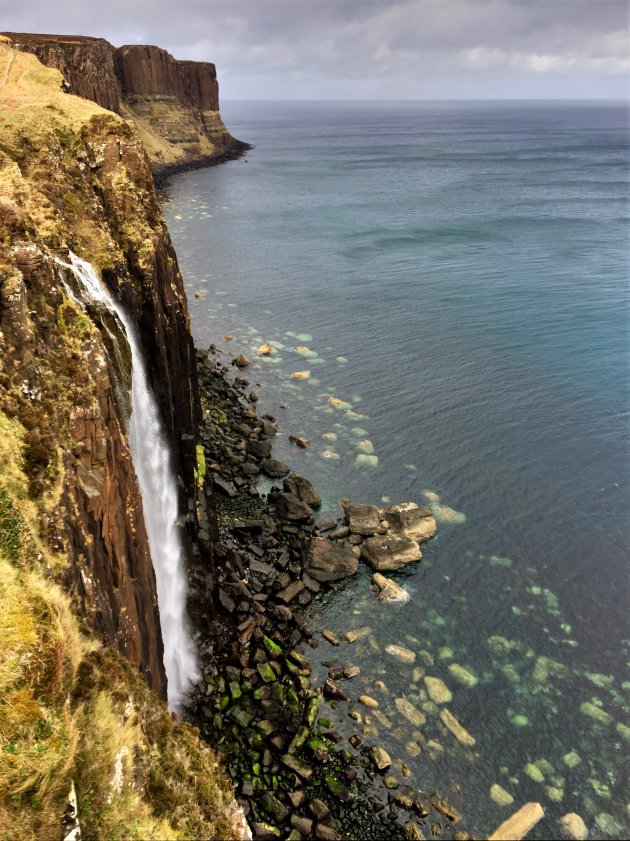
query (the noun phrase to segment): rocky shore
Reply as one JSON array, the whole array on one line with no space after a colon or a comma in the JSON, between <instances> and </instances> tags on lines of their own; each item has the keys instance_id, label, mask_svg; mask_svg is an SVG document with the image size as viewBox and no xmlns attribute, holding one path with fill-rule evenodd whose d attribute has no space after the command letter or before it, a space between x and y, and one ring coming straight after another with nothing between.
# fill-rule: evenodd
<instances>
[{"instance_id":1,"label":"rocky shore","mask_svg":"<svg viewBox=\"0 0 630 841\"><path fill-rule=\"evenodd\" d=\"M382 573L421 559L420 543L437 533L431 509L409 503L384 508L341 501L344 515L335 520L319 521L316 512L322 500L309 482L272 457L272 440L278 428L274 416L256 414L257 393L251 390L239 360L225 366L213 345L208 353L197 351L200 390L203 409L203 454L199 452L198 475L206 492L198 495L217 507L206 515L208 537L213 542L218 579L212 588L219 601L213 613L208 610L208 575L201 567L192 575L191 608L203 676L186 713L206 738L221 751L255 839L417 839L436 837L464 840L473 837L461 828L462 815L442 796L421 791L406 765L357 729L349 738L341 736L326 713L348 702L359 668L351 662L331 664L322 685L313 683L311 665L320 635L335 646L341 641L333 631L318 628L308 609L314 598L356 573L362 561L374 569L373 581L379 600L405 600L406 592ZM278 481L265 496L256 487L261 476ZM361 696L369 714L370 697Z\"/></svg>"}]
</instances>

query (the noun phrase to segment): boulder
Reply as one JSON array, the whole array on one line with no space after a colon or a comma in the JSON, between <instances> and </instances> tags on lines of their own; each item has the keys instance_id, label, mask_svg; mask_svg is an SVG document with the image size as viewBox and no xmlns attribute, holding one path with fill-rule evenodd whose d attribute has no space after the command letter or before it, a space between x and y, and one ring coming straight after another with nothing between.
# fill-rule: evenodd
<instances>
[{"instance_id":1,"label":"boulder","mask_svg":"<svg viewBox=\"0 0 630 841\"><path fill-rule=\"evenodd\" d=\"M281 478L285 476L290 472L290 468L282 462L272 458L262 460L260 467L265 474L271 478Z\"/></svg>"},{"instance_id":2,"label":"boulder","mask_svg":"<svg viewBox=\"0 0 630 841\"><path fill-rule=\"evenodd\" d=\"M426 676L424 679L426 689L430 699L438 705L451 703L453 695L441 678L430 676Z\"/></svg>"},{"instance_id":3,"label":"boulder","mask_svg":"<svg viewBox=\"0 0 630 841\"><path fill-rule=\"evenodd\" d=\"M321 504L321 497L308 480L297 474L294 474L283 481L284 491L292 494L305 503L314 509L319 508Z\"/></svg>"},{"instance_id":4,"label":"boulder","mask_svg":"<svg viewBox=\"0 0 630 841\"><path fill-rule=\"evenodd\" d=\"M418 543L405 535L398 535L374 536L364 541L361 547L361 557L374 569L378 571L390 571L395 570L406 564L414 562L421 559L422 555Z\"/></svg>"},{"instance_id":5,"label":"boulder","mask_svg":"<svg viewBox=\"0 0 630 841\"><path fill-rule=\"evenodd\" d=\"M269 459L271 454L272 445L268 441L251 440L246 441L246 449L248 453L259 459Z\"/></svg>"},{"instance_id":6,"label":"boulder","mask_svg":"<svg viewBox=\"0 0 630 841\"><path fill-rule=\"evenodd\" d=\"M321 582L335 581L355 574L358 569L358 558L348 549L338 545L325 538L318 537L311 540L308 547L305 564L306 570L311 577Z\"/></svg>"},{"instance_id":7,"label":"boulder","mask_svg":"<svg viewBox=\"0 0 630 841\"><path fill-rule=\"evenodd\" d=\"M398 602L403 603L408 601L410 597L406 590L392 580L379 573L374 573L372 577L372 583L376 585L379 589L378 597L379 601L390 602Z\"/></svg>"},{"instance_id":8,"label":"boulder","mask_svg":"<svg viewBox=\"0 0 630 841\"><path fill-rule=\"evenodd\" d=\"M250 362L249 358L243 354L238 354L233 361L233 364L240 368L243 368L249 366Z\"/></svg>"},{"instance_id":9,"label":"boulder","mask_svg":"<svg viewBox=\"0 0 630 841\"><path fill-rule=\"evenodd\" d=\"M380 515L387 520L391 531L404 534L420 543L432 537L437 533L437 525L431 509L424 506L420 507L415 503L409 502L387 507L380 511Z\"/></svg>"},{"instance_id":10,"label":"boulder","mask_svg":"<svg viewBox=\"0 0 630 841\"><path fill-rule=\"evenodd\" d=\"M307 505L292 494L286 492L275 494L269 498L274 505L279 516L283 519L294 522L303 522L308 520L312 515L312 509ZM311 575L315 576L311 571Z\"/></svg>"},{"instance_id":11,"label":"boulder","mask_svg":"<svg viewBox=\"0 0 630 841\"><path fill-rule=\"evenodd\" d=\"M351 533L364 536L370 536L374 535L378 532L380 525L379 509L375 505L362 504L354 505L349 503L344 506L344 510L348 523L349 528Z\"/></svg>"}]
</instances>

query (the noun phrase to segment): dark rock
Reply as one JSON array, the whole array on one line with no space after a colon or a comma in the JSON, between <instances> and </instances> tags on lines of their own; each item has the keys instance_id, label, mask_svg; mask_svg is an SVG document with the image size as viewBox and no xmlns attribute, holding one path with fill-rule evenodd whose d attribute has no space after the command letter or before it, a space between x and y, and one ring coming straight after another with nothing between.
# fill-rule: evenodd
<instances>
[{"instance_id":1,"label":"dark rock","mask_svg":"<svg viewBox=\"0 0 630 841\"><path fill-rule=\"evenodd\" d=\"M308 546L305 563L305 568L311 577L321 582L336 581L355 574L358 569L358 559L350 550L332 543L329 539L318 537L311 540Z\"/></svg>"},{"instance_id":2,"label":"dark rock","mask_svg":"<svg viewBox=\"0 0 630 841\"><path fill-rule=\"evenodd\" d=\"M340 841L341 837L337 831L323 824L318 824L315 829L315 837L321 841Z\"/></svg>"},{"instance_id":3,"label":"dark rock","mask_svg":"<svg viewBox=\"0 0 630 841\"><path fill-rule=\"evenodd\" d=\"M293 443L297 446L302 449L306 449L310 445L310 441L306 437L300 436L289 435L289 441Z\"/></svg>"},{"instance_id":4,"label":"dark rock","mask_svg":"<svg viewBox=\"0 0 630 841\"><path fill-rule=\"evenodd\" d=\"M261 462L260 467L265 474L271 478L281 478L285 476L290 472L290 468L285 464L275 459L269 458Z\"/></svg>"},{"instance_id":5,"label":"dark rock","mask_svg":"<svg viewBox=\"0 0 630 841\"><path fill-rule=\"evenodd\" d=\"M301 501L305 503L314 509L319 508L321 504L321 497L308 480L297 474L294 474L283 481L283 486L285 491L294 495Z\"/></svg>"},{"instance_id":6,"label":"dark rock","mask_svg":"<svg viewBox=\"0 0 630 841\"><path fill-rule=\"evenodd\" d=\"M312 511L310 507L292 494L287 492L275 494L269 498L274 505L279 516L283 519L293 522L303 522L309 519L312 515Z\"/></svg>"},{"instance_id":7,"label":"dark rock","mask_svg":"<svg viewBox=\"0 0 630 841\"><path fill-rule=\"evenodd\" d=\"M287 767L305 780L309 780L314 772L307 763L295 756L288 754L282 758L282 763Z\"/></svg>"},{"instance_id":8,"label":"dark rock","mask_svg":"<svg viewBox=\"0 0 630 841\"><path fill-rule=\"evenodd\" d=\"M289 603L305 589L304 583L300 580L291 583L284 589L277 593L277 598L287 604Z\"/></svg>"},{"instance_id":9,"label":"dark rock","mask_svg":"<svg viewBox=\"0 0 630 841\"><path fill-rule=\"evenodd\" d=\"M313 821L309 818L297 815L292 815L290 819L291 826L298 830L303 836L310 836L312 831Z\"/></svg>"},{"instance_id":10,"label":"dark rock","mask_svg":"<svg viewBox=\"0 0 630 841\"><path fill-rule=\"evenodd\" d=\"M236 496L236 490L232 482L227 481L213 474L212 478L213 486L229 497L232 498Z\"/></svg>"},{"instance_id":11,"label":"dark rock","mask_svg":"<svg viewBox=\"0 0 630 841\"><path fill-rule=\"evenodd\" d=\"M259 459L268 459L271 454L272 447L270 443L266 441L248 440L246 443L246 448L247 452Z\"/></svg>"},{"instance_id":12,"label":"dark rock","mask_svg":"<svg viewBox=\"0 0 630 841\"><path fill-rule=\"evenodd\" d=\"M269 792L266 792L263 799L264 807L268 814L272 816L277 822L281 823L288 817L289 811L274 795Z\"/></svg>"}]
</instances>

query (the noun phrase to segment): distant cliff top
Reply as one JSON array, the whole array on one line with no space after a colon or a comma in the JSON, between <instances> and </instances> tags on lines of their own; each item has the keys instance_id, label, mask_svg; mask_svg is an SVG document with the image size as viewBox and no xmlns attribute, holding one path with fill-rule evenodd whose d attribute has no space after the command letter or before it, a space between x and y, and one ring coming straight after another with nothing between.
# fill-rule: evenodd
<instances>
[{"instance_id":1,"label":"distant cliff top","mask_svg":"<svg viewBox=\"0 0 630 841\"><path fill-rule=\"evenodd\" d=\"M15 49L36 55L42 64L57 69L62 74L68 92L89 100L134 122L144 143L155 170L159 171L175 167L195 166L242 151L242 146L229 135L219 116L219 92L215 65L211 62L179 61L165 50L153 45L125 45L117 48L104 39L87 36L2 32Z\"/></svg>"}]
</instances>

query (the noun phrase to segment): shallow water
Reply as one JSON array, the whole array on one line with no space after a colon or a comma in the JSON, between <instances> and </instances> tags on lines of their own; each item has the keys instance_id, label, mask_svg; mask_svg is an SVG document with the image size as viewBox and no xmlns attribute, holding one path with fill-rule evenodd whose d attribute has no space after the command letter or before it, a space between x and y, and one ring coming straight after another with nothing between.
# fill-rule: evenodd
<instances>
[{"instance_id":1,"label":"shallow water","mask_svg":"<svg viewBox=\"0 0 630 841\"><path fill-rule=\"evenodd\" d=\"M196 340L220 345L227 361L242 351L255 361L246 374L282 427L274 453L315 482L335 515L340 495L367 502L417 500L428 490L437 492L445 521L419 564L394 576L413 594L408 605L379 605L365 572L321 606L325 625L337 631L369 624L373 637L339 651L322 640L319 659L351 659L385 683L390 695L372 687L393 727L376 722L380 741L411 768L415 784L440 790L465 806L468 825L481 834L495 827L511 810L490 798L490 786L498 782L519 804L530 799L543 801L549 817L531 837L548 837L556 817L572 810L582 815L595 839L630 833L623 763L628 743L628 500L628 216L626 112L616 104L238 104L222 109L231 131L257 147L244 160L179 176L170 183L166 214L185 279ZM406 746L414 731L392 703L403 694L420 709L427 702L423 680L382 651L388 643L399 643L417 653L416 665L443 679L454 696L448 706L477 740L473 749L458 745L429 704L424 735L441 743L412 758ZM304 452L288 442L288 434L307 435L312 445ZM276 345L268 357L255 351L267 341ZM475 676L466 686L453 663Z\"/></svg>"}]
</instances>

